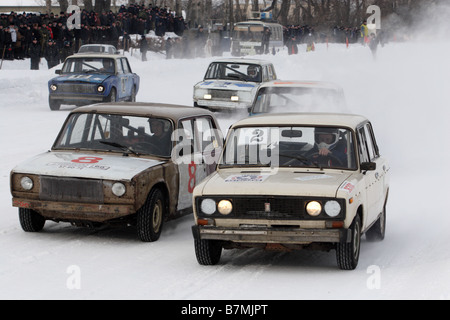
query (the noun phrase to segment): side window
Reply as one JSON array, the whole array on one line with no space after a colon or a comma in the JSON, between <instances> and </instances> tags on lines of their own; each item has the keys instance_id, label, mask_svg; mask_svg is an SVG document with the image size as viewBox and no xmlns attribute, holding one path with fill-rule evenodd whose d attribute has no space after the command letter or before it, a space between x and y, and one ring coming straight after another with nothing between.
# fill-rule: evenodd
<instances>
[{"instance_id":1,"label":"side window","mask_svg":"<svg viewBox=\"0 0 450 320\"><path fill-rule=\"evenodd\" d=\"M269 81L270 80L269 75L269 73L268 66L264 66L263 69L263 77L262 81L265 82Z\"/></svg>"},{"instance_id":2,"label":"side window","mask_svg":"<svg viewBox=\"0 0 450 320\"><path fill-rule=\"evenodd\" d=\"M220 145L220 137L218 137L218 131L213 127L211 118L203 117L205 118L197 118L195 121L195 127L199 142L201 142L201 148L202 152L218 148Z\"/></svg>"},{"instance_id":3,"label":"side window","mask_svg":"<svg viewBox=\"0 0 450 320\"><path fill-rule=\"evenodd\" d=\"M193 123L191 119L187 119L189 120L182 120L180 123L180 127L183 131L181 135L183 140L178 143L187 144L185 143L190 144L191 148L191 153L192 151L196 152L195 147L196 143L194 141L194 132Z\"/></svg>"},{"instance_id":4,"label":"side window","mask_svg":"<svg viewBox=\"0 0 450 320\"><path fill-rule=\"evenodd\" d=\"M367 149L367 145L365 131L364 127L358 129L358 150L360 158L360 163L365 162L369 162L369 158Z\"/></svg>"},{"instance_id":5,"label":"side window","mask_svg":"<svg viewBox=\"0 0 450 320\"><path fill-rule=\"evenodd\" d=\"M128 62L126 58L123 58L121 59L123 67L123 71L125 74L130 73L131 73L131 70L129 66Z\"/></svg>"},{"instance_id":6,"label":"side window","mask_svg":"<svg viewBox=\"0 0 450 320\"><path fill-rule=\"evenodd\" d=\"M117 61L117 71L119 74L123 74L124 72L122 64L122 59L118 60Z\"/></svg>"},{"instance_id":7,"label":"side window","mask_svg":"<svg viewBox=\"0 0 450 320\"><path fill-rule=\"evenodd\" d=\"M369 153L370 160L372 160L379 157L378 149L375 141L371 125L370 123L367 123L364 127L366 137L368 153Z\"/></svg>"},{"instance_id":8,"label":"side window","mask_svg":"<svg viewBox=\"0 0 450 320\"><path fill-rule=\"evenodd\" d=\"M276 74L275 76L274 70L272 65L269 65L268 68L269 79L271 80L275 80L276 78Z\"/></svg>"}]
</instances>

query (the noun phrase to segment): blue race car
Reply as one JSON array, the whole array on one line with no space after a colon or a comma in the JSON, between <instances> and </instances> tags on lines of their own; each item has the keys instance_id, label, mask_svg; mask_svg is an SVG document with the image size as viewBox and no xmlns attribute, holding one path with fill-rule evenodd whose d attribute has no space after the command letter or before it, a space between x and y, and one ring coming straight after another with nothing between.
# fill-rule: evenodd
<instances>
[{"instance_id":1,"label":"blue race car","mask_svg":"<svg viewBox=\"0 0 450 320\"><path fill-rule=\"evenodd\" d=\"M131 70L129 62L126 57L119 55L91 54L78 54L67 57L62 69L54 71L59 75L48 82L49 92L49 105L51 110L59 110L62 104L84 105L101 102L129 101L134 102L140 85L140 77Z\"/></svg>"}]
</instances>

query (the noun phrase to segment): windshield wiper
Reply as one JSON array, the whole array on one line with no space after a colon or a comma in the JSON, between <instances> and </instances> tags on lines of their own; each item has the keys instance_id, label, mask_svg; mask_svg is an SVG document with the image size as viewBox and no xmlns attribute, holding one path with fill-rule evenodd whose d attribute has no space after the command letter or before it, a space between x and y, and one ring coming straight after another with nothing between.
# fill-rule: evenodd
<instances>
[{"instance_id":1,"label":"windshield wiper","mask_svg":"<svg viewBox=\"0 0 450 320\"><path fill-rule=\"evenodd\" d=\"M112 142L100 140L99 142L103 144L115 147L124 150L122 151L127 151L136 155L140 155L130 147L125 146L115 142Z\"/></svg>"},{"instance_id":2,"label":"windshield wiper","mask_svg":"<svg viewBox=\"0 0 450 320\"><path fill-rule=\"evenodd\" d=\"M301 162L306 165L311 165L311 164L316 166L317 167L321 167L316 163L318 162L313 162L309 159L303 156L296 156L285 154L281 154L280 152L279 156L285 157L297 160Z\"/></svg>"}]
</instances>

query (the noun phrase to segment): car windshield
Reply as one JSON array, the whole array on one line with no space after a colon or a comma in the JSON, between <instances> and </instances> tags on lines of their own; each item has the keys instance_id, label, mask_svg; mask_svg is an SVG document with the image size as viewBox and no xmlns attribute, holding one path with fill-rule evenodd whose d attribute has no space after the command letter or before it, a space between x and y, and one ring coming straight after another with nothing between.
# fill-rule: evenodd
<instances>
[{"instance_id":1,"label":"car windshield","mask_svg":"<svg viewBox=\"0 0 450 320\"><path fill-rule=\"evenodd\" d=\"M212 63L209 67L205 76L205 80L221 79L222 80L235 80L241 81L262 82L262 70L261 66L255 64L243 63L221 62L219 63Z\"/></svg>"},{"instance_id":2,"label":"car windshield","mask_svg":"<svg viewBox=\"0 0 450 320\"><path fill-rule=\"evenodd\" d=\"M172 149L172 144L171 137L173 130L173 126L171 120L160 118L153 118L123 115L82 113L74 113L69 117L64 126L59 137L53 146L53 150L68 150L66 149L105 151L128 153L166 157L170 157Z\"/></svg>"},{"instance_id":3,"label":"car windshield","mask_svg":"<svg viewBox=\"0 0 450 320\"><path fill-rule=\"evenodd\" d=\"M295 112L304 112L315 111L319 109L323 111L339 111L345 104L343 93L338 90L329 88L309 87L265 87L260 89L252 109L252 113L272 113Z\"/></svg>"},{"instance_id":4,"label":"car windshield","mask_svg":"<svg viewBox=\"0 0 450 320\"><path fill-rule=\"evenodd\" d=\"M356 165L353 134L348 128L328 127L295 126L291 127L246 127L234 129L230 131L220 164L220 168L239 167L308 167L345 169L356 170Z\"/></svg>"},{"instance_id":5,"label":"car windshield","mask_svg":"<svg viewBox=\"0 0 450 320\"><path fill-rule=\"evenodd\" d=\"M70 58L65 61L62 71L63 74L80 73L100 73L115 74L116 71L114 59L109 58L93 57L86 57L82 58Z\"/></svg>"},{"instance_id":6,"label":"car windshield","mask_svg":"<svg viewBox=\"0 0 450 320\"><path fill-rule=\"evenodd\" d=\"M251 42L261 42L262 40L264 30L264 26L262 25L241 25L243 24L235 26L235 27L233 31L233 39L235 40Z\"/></svg>"}]
</instances>

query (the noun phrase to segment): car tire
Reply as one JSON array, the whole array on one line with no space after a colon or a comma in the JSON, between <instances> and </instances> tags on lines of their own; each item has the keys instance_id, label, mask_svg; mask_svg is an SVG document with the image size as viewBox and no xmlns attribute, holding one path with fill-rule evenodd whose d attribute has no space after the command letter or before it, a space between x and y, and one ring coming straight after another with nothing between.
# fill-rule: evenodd
<instances>
[{"instance_id":1,"label":"car tire","mask_svg":"<svg viewBox=\"0 0 450 320\"><path fill-rule=\"evenodd\" d=\"M116 102L117 100L117 93L115 88L111 88L110 94L109 94L107 98L107 102Z\"/></svg>"},{"instance_id":2,"label":"car tire","mask_svg":"<svg viewBox=\"0 0 450 320\"><path fill-rule=\"evenodd\" d=\"M162 192L158 189L154 189L150 194L142 208L138 210L137 215L137 231L139 239L144 242L152 242L157 241L160 237L162 230L165 217L166 205L164 197Z\"/></svg>"},{"instance_id":3,"label":"car tire","mask_svg":"<svg viewBox=\"0 0 450 320\"><path fill-rule=\"evenodd\" d=\"M61 104L62 103L58 100L50 99L49 97L49 106L52 111L56 111L60 110Z\"/></svg>"},{"instance_id":4,"label":"car tire","mask_svg":"<svg viewBox=\"0 0 450 320\"><path fill-rule=\"evenodd\" d=\"M368 230L366 232L366 239L369 241L380 241L384 240L385 236L386 228L386 202L384 206L383 205L383 210L380 216L373 226Z\"/></svg>"},{"instance_id":5,"label":"car tire","mask_svg":"<svg viewBox=\"0 0 450 320\"><path fill-rule=\"evenodd\" d=\"M219 263L221 257L222 251L222 245L219 241L213 240L208 240L194 239L195 251L197 260L200 265L215 265Z\"/></svg>"},{"instance_id":6,"label":"car tire","mask_svg":"<svg viewBox=\"0 0 450 320\"><path fill-rule=\"evenodd\" d=\"M130 98L130 100L128 101L132 102L136 102L136 88L137 87L133 86Z\"/></svg>"},{"instance_id":7,"label":"car tire","mask_svg":"<svg viewBox=\"0 0 450 320\"><path fill-rule=\"evenodd\" d=\"M345 270L354 270L357 266L359 261L361 238L361 231L362 229L361 224L361 220L359 215L357 215L354 220L350 228L351 232L351 241L347 243L338 243L336 249L336 253L337 263L340 269Z\"/></svg>"},{"instance_id":8,"label":"car tire","mask_svg":"<svg viewBox=\"0 0 450 320\"><path fill-rule=\"evenodd\" d=\"M19 219L22 229L27 232L38 232L42 230L45 224L45 218L35 211L30 209L24 208L19 208Z\"/></svg>"}]
</instances>

